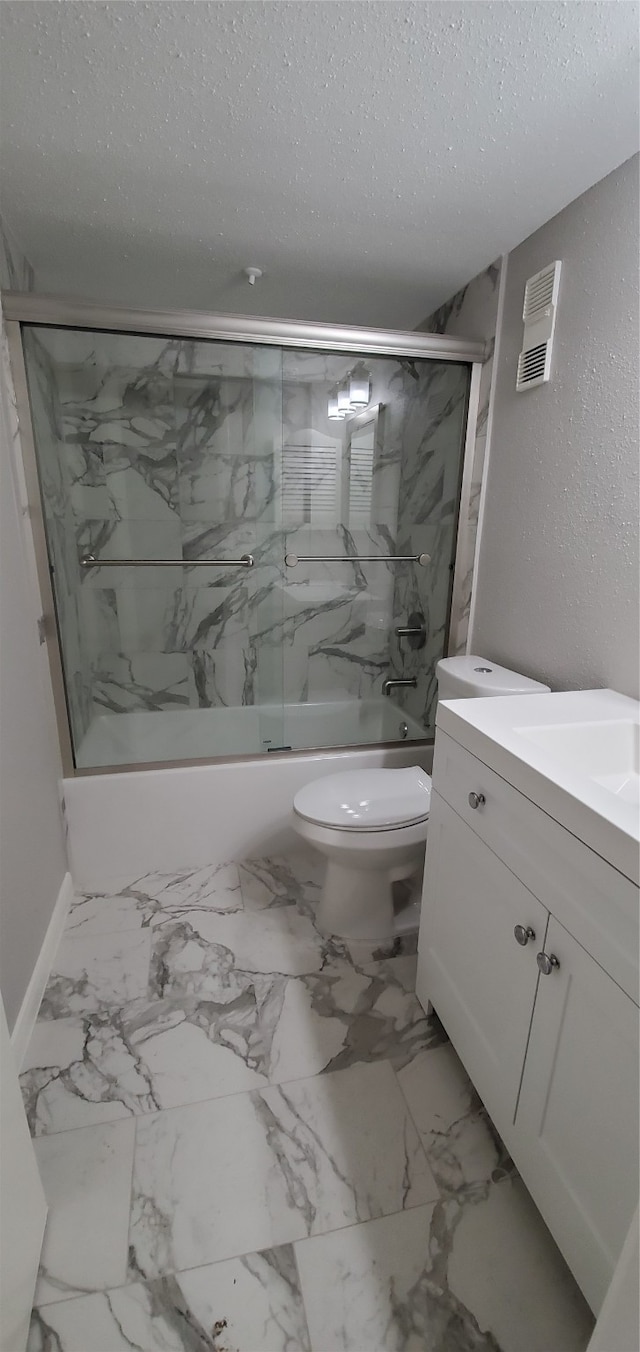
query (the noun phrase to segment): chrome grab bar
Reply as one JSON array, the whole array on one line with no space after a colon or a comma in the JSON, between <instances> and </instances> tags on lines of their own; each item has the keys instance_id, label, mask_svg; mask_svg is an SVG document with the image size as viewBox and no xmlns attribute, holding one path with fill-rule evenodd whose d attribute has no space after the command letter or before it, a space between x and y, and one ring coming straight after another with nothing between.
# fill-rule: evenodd
<instances>
[{"instance_id":1,"label":"chrome grab bar","mask_svg":"<svg viewBox=\"0 0 640 1352\"><path fill-rule=\"evenodd\" d=\"M189 567L239 567L250 568L254 566L255 561L251 554L245 554L239 559L141 559L137 558L105 559L88 554L79 559L80 567L85 569L97 567Z\"/></svg>"},{"instance_id":2,"label":"chrome grab bar","mask_svg":"<svg viewBox=\"0 0 640 1352\"><path fill-rule=\"evenodd\" d=\"M361 556L344 555L340 556L299 556L294 553L286 553L284 563L289 568L295 567L298 563L315 562L332 562L349 563L372 562L411 562L425 567L430 561L430 555L426 553L410 556L391 555L381 554Z\"/></svg>"}]
</instances>

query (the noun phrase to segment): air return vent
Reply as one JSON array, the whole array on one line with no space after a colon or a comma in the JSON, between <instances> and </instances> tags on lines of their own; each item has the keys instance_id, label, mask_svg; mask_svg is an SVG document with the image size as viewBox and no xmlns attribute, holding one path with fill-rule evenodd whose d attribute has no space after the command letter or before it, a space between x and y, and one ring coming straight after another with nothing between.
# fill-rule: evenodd
<instances>
[{"instance_id":1,"label":"air return vent","mask_svg":"<svg viewBox=\"0 0 640 1352\"><path fill-rule=\"evenodd\" d=\"M526 282L523 312L524 328L523 348L519 356L517 369L516 390L520 392L548 381L550 377L551 355L555 326L561 267L561 262L557 261L545 267Z\"/></svg>"}]
</instances>

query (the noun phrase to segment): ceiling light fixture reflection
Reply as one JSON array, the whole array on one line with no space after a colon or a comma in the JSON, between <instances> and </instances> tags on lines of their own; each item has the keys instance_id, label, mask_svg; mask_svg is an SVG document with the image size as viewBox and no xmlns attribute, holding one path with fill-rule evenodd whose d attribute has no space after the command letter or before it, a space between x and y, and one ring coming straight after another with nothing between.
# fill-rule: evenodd
<instances>
[{"instance_id":1,"label":"ceiling light fixture reflection","mask_svg":"<svg viewBox=\"0 0 640 1352\"><path fill-rule=\"evenodd\" d=\"M369 371L361 364L352 370L348 372L340 383L330 393L328 401L328 418L333 421L343 420L350 415L361 412L369 405L371 397L371 377Z\"/></svg>"},{"instance_id":2,"label":"ceiling light fixture reflection","mask_svg":"<svg viewBox=\"0 0 640 1352\"><path fill-rule=\"evenodd\" d=\"M350 401L350 396L349 383L347 382L338 388L337 395L337 400L338 412L345 418L351 410Z\"/></svg>"},{"instance_id":3,"label":"ceiling light fixture reflection","mask_svg":"<svg viewBox=\"0 0 640 1352\"><path fill-rule=\"evenodd\" d=\"M366 408L370 402L371 390L371 385L369 373L363 368L360 368L350 374L349 381L349 406L352 411L360 411Z\"/></svg>"},{"instance_id":4,"label":"ceiling light fixture reflection","mask_svg":"<svg viewBox=\"0 0 640 1352\"><path fill-rule=\"evenodd\" d=\"M333 392L329 397L328 404L328 416L329 420L337 420L342 421L346 415L339 410L337 392Z\"/></svg>"}]
</instances>

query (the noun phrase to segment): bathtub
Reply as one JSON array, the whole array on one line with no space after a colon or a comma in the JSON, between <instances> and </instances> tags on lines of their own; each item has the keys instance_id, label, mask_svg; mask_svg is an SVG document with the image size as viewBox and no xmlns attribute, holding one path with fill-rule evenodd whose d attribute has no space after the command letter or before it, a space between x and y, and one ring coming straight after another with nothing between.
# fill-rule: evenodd
<instances>
[{"instance_id":1,"label":"bathtub","mask_svg":"<svg viewBox=\"0 0 640 1352\"><path fill-rule=\"evenodd\" d=\"M130 767L133 755L182 760L211 755L242 755L237 732L243 731L246 759L95 773L86 772L62 783L71 869L77 888L108 891L149 871L171 872L287 851L300 844L291 824L293 795L310 780L348 769L401 768L415 764L431 771L433 748L420 726L388 699L357 702L286 706L271 710L225 709L107 715L95 721L87 736L95 738L95 754L101 750L104 764L114 765L118 749ZM294 754L254 755L270 738L272 743L283 729ZM344 740L351 739L350 748L304 750L310 739ZM402 724L407 724L407 740L398 746ZM381 739L396 740L396 746L380 746ZM375 737L379 745L362 745Z\"/></svg>"},{"instance_id":2,"label":"bathtub","mask_svg":"<svg viewBox=\"0 0 640 1352\"><path fill-rule=\"evenodd\" d=\"M80 769L253 755L263 752L361 746L406 740L424 740L426 736L423 726L386 697L361 700L273 705L108 713L95 718L79 747L77 761Z\"/></svg>"}]
</instances>

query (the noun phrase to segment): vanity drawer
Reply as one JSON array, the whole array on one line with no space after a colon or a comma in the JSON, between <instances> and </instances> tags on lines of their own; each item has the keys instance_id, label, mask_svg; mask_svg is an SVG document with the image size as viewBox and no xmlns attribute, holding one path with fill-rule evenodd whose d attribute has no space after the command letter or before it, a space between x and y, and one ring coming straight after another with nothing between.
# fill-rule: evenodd
<instances>
[{"instance_id":1,"label":"vanity drawer","mask_svg":"<svg viewBox=\"0 0 640 1352\"><path fill-rule=\"evenodd\" d=\"M638 1004L638 952L639 926L637 889L631 882L476 757L439 729L436 736L433 775L434 788L467 824L586 949L634 1001ZM478 795L478 806L472 806L469 795Z\"/></svg>"}]
</instances>

